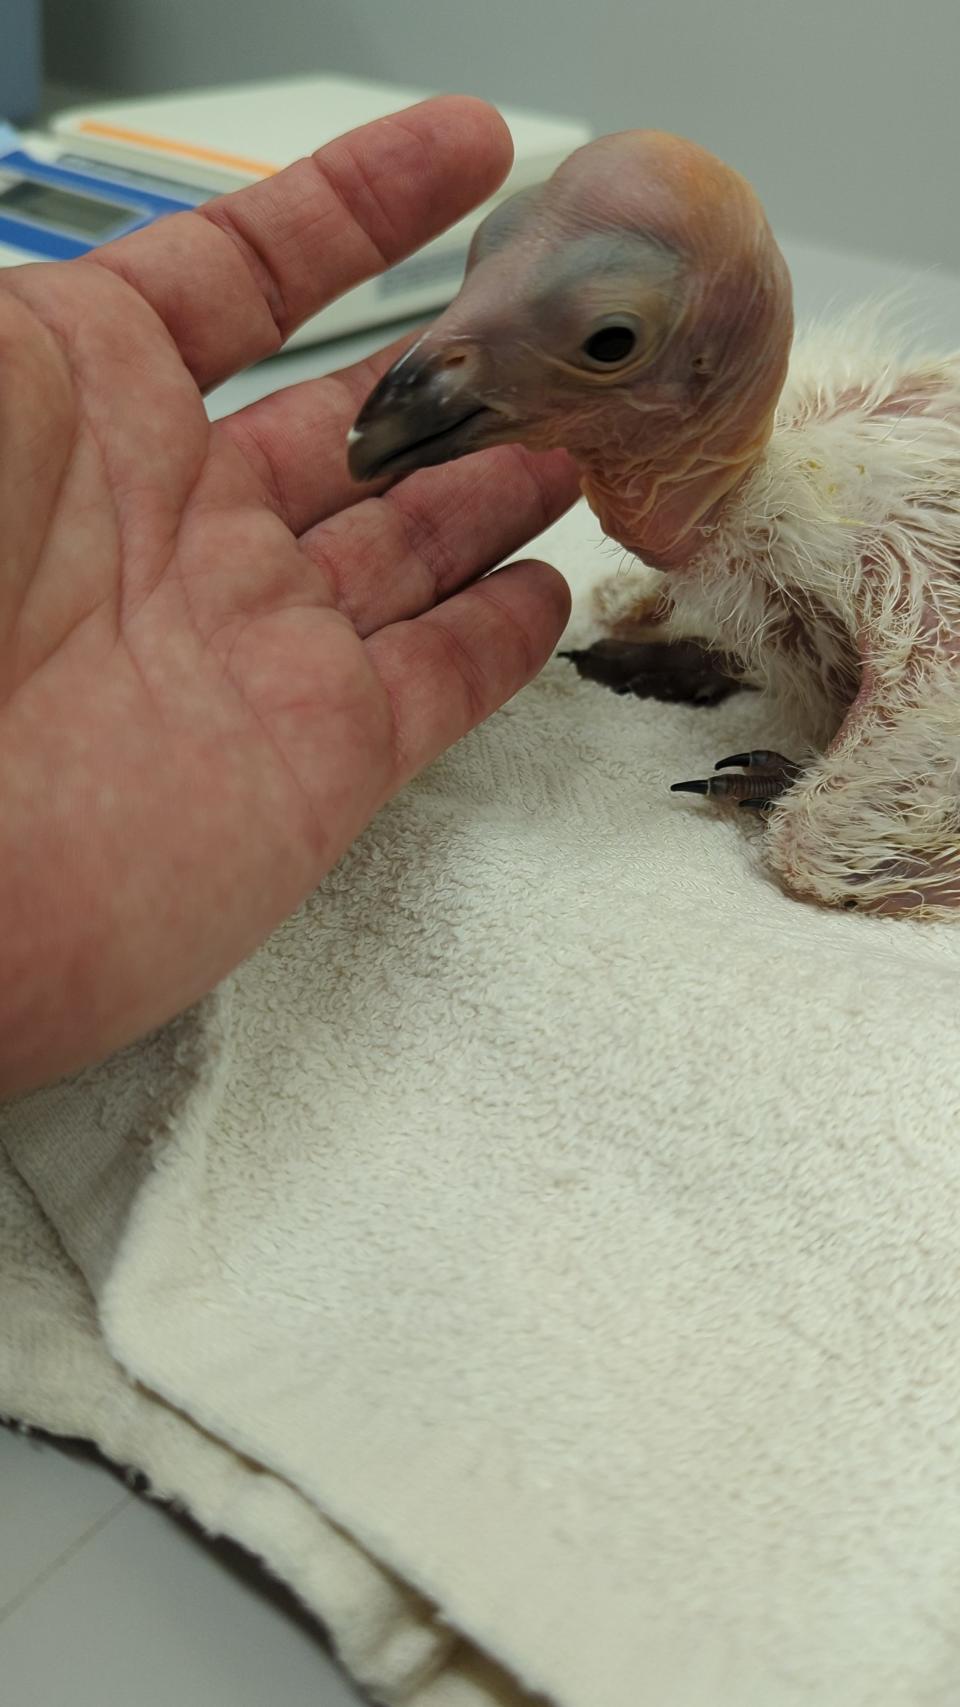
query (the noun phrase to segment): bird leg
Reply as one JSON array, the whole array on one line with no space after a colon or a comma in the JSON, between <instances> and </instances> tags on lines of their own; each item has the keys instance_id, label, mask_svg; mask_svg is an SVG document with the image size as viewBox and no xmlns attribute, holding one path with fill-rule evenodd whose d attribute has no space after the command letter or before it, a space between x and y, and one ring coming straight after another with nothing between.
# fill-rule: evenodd
<instances>
[{"instance_id":1,"label":"bird leg","mask_svg":"<svg viewBox=\"0 0 960 1707\"><path fill-rule=\"evenodd\" d=\"M767 831L766 854L769 864L787 889L799 897L830 906L927 919L955 916L960 903L960 767L958 763L956 674L952 657L930 649L912 659L899 685L865 667L861 691L835 741L818 761L809 766L780 805Z\"/></svg>"},{"instance_id":2,"label":"bird leg","mask_svg":"<svg viewBox=\"0 0 960 1707\"><path fill-rule=\"evenodd\" d=\"M649 570L645 577L613 576L593 590L593 611L605 637L589 647L559 654L572 662L581 678L601 684L619 695L704 706L715 705L747 685L742 680L742 666L735 657L700 638L678 631L673 604L658 575L651 583Z\"/></svg>"},{"instance_id":3,"label":"bird leg","mask_svg":"<svg viewBox=\"0 0 960 1707\"><path fill-rule=\"evenodd\" d=\"M607 687L617 694L709 707L718 704L744 685L735 678L736 662L729 655L715 651L695 641L669 639L665 636L656 640L604 639L585 649L564 652L558 655L571 661L581 677Z\"/></svg>"},{"instance_id":4,"label":"bird leg","mask_svg":"<svg viewBox=\"0 0 960 1707\"><path fill-rule=\"evenodd\" d=\"M726 772L735 766L745 773L740 775L715 775L708 779L685 781L672 784L671 791L701 794L736 803L741 808L766 810L792 786L801 771L801 766L777 753L766 750L755 750L730 756L715 763L715 772Z\"/></svg>"}]
</instances>

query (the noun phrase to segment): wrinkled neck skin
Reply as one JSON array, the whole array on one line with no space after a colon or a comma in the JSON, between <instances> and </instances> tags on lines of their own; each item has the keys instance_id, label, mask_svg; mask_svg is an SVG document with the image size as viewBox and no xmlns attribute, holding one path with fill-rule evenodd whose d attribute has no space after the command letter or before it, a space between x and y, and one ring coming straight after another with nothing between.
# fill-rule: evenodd
<instances>
[{"instance_id":1,"label":"wrinkled neck skin","mask_svg":"<svg viewBox=\"0 0 960 1707\"><path fill-rule=\"evenodd\" d=\"M705 541L705 535L763 456L774 430L777 404L786 379L793 328L791 289L784 261L770 240L764 264L753 268L741 282L735 272L725 283L726 301L734 303L723 332L713 378L703 380L699 396L694 389L696 381L684 373L684 358L696 353L701 336L710 350L710 331L697 330L705 315L699 311L694 329L684 333L677 358L666 352L665 363L676 363L659 395L654 384L649 413L635 413L625 401L600 444L583 439L567 445L580 467L583 492L607 533L653 568L677 572L694 562ZM714 296L723 299L724 285L714 284Z\"/></svg>"},{"instance_id":2,"label":"wrinkled neck skin","mask_svg":"<svg viewBox=\"0 0 960 1707\"><path fill-rule=\"evenodd\" d=\"M605 533L652 568L673 572L693 563L705 540L704 529L715 523L722 510L758 462L773 432L772 412L751 441L720 459L703 455L691 459L686 466L669 471L653 469L647 461L579 459L582 491Z\"/></svg>"}]
</instances>

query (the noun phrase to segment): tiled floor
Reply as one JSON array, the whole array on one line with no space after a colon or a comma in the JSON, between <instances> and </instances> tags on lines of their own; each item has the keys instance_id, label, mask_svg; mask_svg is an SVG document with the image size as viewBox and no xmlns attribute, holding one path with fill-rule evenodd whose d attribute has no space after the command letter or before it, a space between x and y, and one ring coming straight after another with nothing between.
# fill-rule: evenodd
<instances>
[{"instance_id":1,"label":"tiled floor","mask_svg":"<svg viewBox=\"0 0 960 1707\"><path fill-rule=\"evenodd\" d=\"M238 1551L211 1548L171 1515L130 1493L106 1467L0 1428L0 1700L8 1707L279 1707L360 1707L361 1698L347 1683L328 1654L320 1631Z\"/></svg>"}]
</instances>

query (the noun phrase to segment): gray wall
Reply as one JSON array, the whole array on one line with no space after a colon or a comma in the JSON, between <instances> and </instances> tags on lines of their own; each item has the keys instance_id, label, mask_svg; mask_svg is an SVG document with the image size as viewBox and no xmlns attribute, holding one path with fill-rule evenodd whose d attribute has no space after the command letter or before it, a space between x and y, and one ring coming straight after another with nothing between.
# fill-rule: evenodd
<instances>
[{"instance_id":1,"label":"gray wall","mask_svg":"<svg viewBox=\"0 0 960 1707\"><path fill-rule=\"evenodd\" d=\"M46 0L48 75L63 82L99 86L122 94L329 68L425 87L454 88L500 100L585 115L601 130L651 125L688 134L739 167L759 189L778 230L846 247L960 267L960 196L956 190L960 149L960 0L671 0L265 0Z\"/></svg>"},{"instance_id":2,"label":"gray wall","mask_svg":"<svg viewBox=\"0 0 960 1707\"><path fill-rule=\"evenodd\" d=\"M40 96L40 0L0 0L0 117L14 123L22 123L31 118Z\"/></svg>"}]
</instances>

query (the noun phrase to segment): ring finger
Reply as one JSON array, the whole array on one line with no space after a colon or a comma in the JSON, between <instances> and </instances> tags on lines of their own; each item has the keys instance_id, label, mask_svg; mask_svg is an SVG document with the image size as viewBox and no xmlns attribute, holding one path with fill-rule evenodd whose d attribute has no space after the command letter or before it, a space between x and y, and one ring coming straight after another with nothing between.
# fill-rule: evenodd
<instances>
[{"instance_id":1,"label":"ring finger","mask_svg":"<svg viewBox=\"0 0 960 1707\"><path fill-rule=\"evenodd\" d=\"M451 465L415 474L382 497L368 499L310 529L301 539L301 547L323 575L333 599L362 636L421 613L525 546L561 515L578 494L575 468L563 452L536 455L511 445L493 449Z\"/></svg>"}]
</instances>

